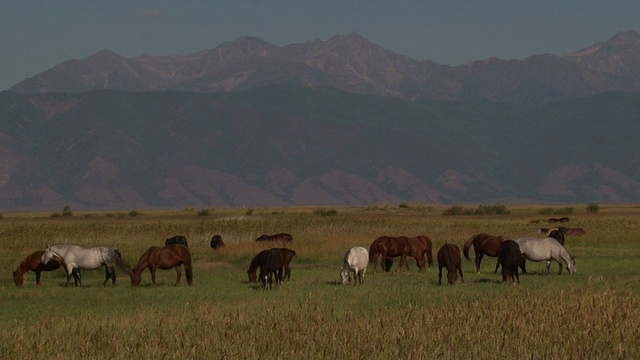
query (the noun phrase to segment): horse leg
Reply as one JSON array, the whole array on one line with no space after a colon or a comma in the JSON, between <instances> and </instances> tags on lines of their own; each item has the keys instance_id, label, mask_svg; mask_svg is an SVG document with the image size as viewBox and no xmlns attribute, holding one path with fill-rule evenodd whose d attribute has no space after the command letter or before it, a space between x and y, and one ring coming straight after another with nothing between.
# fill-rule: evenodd
<instances>
[{"instance_id":1,"label":"horse leg","mask_svg":"<svg viewBox=\"0 0 640 360\"><path fill-rule=\"evenodd\" d=\"M80 269L74 269L72 272L74 279L75 286L83 287L83 284Z\"/></svg>"},{"instance_id":2,"label":"horse leg","mask_svg":"<svg viewBox=\"0 0 640 360\"><path fill-rule=\"evenodd\" d=\"M480 273L480 267L481 261L483 257L483 254L481 252L477 252L476 255L475 259L476 265L477 273Z\"/></svg>"},{"instance_id":3,"label":"horse leg","mask_svg":"<svg viewBox=\"0 0 640 360\"><path fill-rule=\"evenodd\" d=\"M441 285L442 274L442 270L443 268L440 264L439 266L439 278L438 285Z\"/></svg>"},{"instance_id":4,"label":"horse leg","mask_svg":"<svg viewBox=\"0 0 640 360\"><path fill-rule=\"evenodd\" d=\"M175 267L177 276L177 280L175 284L175 286L177 286L179 285L182 274L181 265L178 265Z\"/></svg>"},{"instance_id":5,"label":"horse leg","mask_svg":"<svg viewBox=\"0 0 640 360\"><path fill-rule=\"evenodd\" d=\"M549 260L547 260L546 263L545 275L548 275L550 271L550 267L551 261Z\"/></svg>"},{"instance_id":6,"label":"horse leg","mask_svg":"<svg viewBox=\"0 0 640 360\"><path fill-rule=\"evenodd\" d=\"M458 265L456 266L459 273L460 274L461 282L464 283L463 272L461 266L462 265Z\"/></svg>"},{"instance_id":7,"label":"horse leg","mask_svg":"<svg viewBox=\"0 0 640 360\"><path fill-rule=\"evenodd\" d=\"M521 269L523 274L526 274L526 259L523 257L519 265Z\"/></svg>"},{"instance_id":8,"label":"horse leg","mask_svg":"<svg viewBox=\"0 0 640 360\"><path fill-rule=\"evenodd\" d=\"M494 274L496 274L498 269L500 266L499 256L497 259L496 266L494 272Z\"/></svg>"},{"instance_id":9,"label":"horse leg","mask_svg":"<svg viewBox=\"0 0 640 360\"><path fill-rule=\"evenodd\" d=\"M41 273L40 271L35 271L36 275L36 285L40 285L40 281Z\"/></svg>"},{"instance_id":10,"label":"horse leg","mask_svg":"<svg viewBox=\"0 0 640 360\"><path fill-rule=\"evenodd\" d=\"M557 274L561 275L562 273L562 261L560 260L555 260L558 262L559 266L559 273Z\"/></svg>"},{"instance_id":11,"label":"horse leg","mask_svg":"<svg viewBox=\"0 0 640 360\"><path fill-rule=\"evenodd\" d=\"M150 268L149 266L150 273L151 271L152 284L155 288L156 284L156 270L155 266L151 266Z\"/></svg>"}]
</instances>

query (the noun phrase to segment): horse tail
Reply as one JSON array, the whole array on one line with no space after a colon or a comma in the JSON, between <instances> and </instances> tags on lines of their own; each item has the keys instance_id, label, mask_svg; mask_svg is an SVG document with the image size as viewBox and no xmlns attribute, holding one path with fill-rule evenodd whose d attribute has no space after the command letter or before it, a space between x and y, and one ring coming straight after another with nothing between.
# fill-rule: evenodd
<instances>
[{"instance_id":1,"label":"horse tail","mask_svg":"<svg viewBox=\"0 0 640 360\"><path fill-rule=\"evenodd\" d=\"M378 239L377 239L370 245L369 252L369 263L371 263L375 266L373 271L375 274L376 264L376 260L379 255L378 243Z\"/></svg>"},{"instance_id":2,"label":"horse tail","mask_svg":"<svg viewBox=\"0 0 640 360\"><path fill-rule=\"evenodd\" d=\"M187 280L188 285L192 285L193 283L193 273L191 261L189 261L183 263L185 268L185 272Z\"/></svg>"},{"instance_id":3,"label":"horse tail","mask_svg":"<svg viewBox=\"0 0 640 360\"><path fill-rule=\"evenodd\" d=\"M130 267L123 259L120 251L118 250L120 249L114 249L117 256L116 259L116 264L127 274L129 274L131 272L131 268Z\"/></svg>"},{"instance_id":4,"label":"horse tail","mask_svg":"<svg viewBox=\"0 0 640 360\"><path fill-rule=\"evenodd\" d=\"M472 244L474 239L475 239L476 235L473 235L466 241L464 245L463 250L464 255L467 260L471 261L469 257L469 248L470 248Z\"/></svg>"}]
</instances>

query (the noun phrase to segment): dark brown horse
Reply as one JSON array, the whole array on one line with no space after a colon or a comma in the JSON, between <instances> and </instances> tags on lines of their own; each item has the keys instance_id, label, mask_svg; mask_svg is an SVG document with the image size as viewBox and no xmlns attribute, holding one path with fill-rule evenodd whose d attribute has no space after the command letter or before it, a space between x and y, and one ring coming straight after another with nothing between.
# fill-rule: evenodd
<instances>
[{"instance_id":1,"label":"dark brown horse","mask_svg":"<svg viewBox=\"0 0 640 360\"><path fill-rule=\"evenodd\" d=\"M165 246L173 245L176 244L180 244L185 246L188 247L188 243L186 237L182 235L177 235L170 238L165 241Z\"/></svg>"},{"instance_id":2,"label":"dark brown horse","mask_svg":"<svg viewBox=\"0 0 640 360\"><path fill-rule=\"evenodd\" d=\"M547 236L555 239L562 245L564 246L565 242L565 238L564 234L561 230L557 229L551 229L547 234Z\"/></svg>"},{"instance_id":3,"label":"dark brown horse","mask_svg":"<svg viewBox=\"0 0 640 360\"><path fill-rule=\"evenodd\" d=\"M45 264L42 263L42 256L45 251L35 251L29 255L19 264L17 269L13 273L14 283L18 286L22 286L24 281L24 274L29 271L35 272L36 276L36 284L40 286L41 271L54 271L62 266L62 258L55 256Z\"/></svg>"},{"instance_id":4,"label":"dark brown horse","mask_svg":"<svg viewBox=\"0 0 640 360\"><path fill-rule=\"evenodd\" d=\"M265 259L269 250L263 250L254 257L251 262L249 268L247 272L250 282L257 282L257 271L260 267L260 265L266 261ZM282 280L290 280L291 271L290 264L292 260L296 255L296 253L294 250L286 248L274 248L270 250L273 250L279 249L283 253L284 261L283 265L284 269L284 274Z\"/></svg>"},{"instance_id":5,"label":"dark brown horse","mask_svg":"<svg viewBox=\"0 0 640 360\"><path fill-rule=\"evenodd\" d=\"M404 264L408 272L408 269L407 256L411 254L411 247L408 238L404 236L395 237L381 236L372 242L369 249L369 262L375 265L373 271L375 273L377 266L377 259L379 255L381 259L380 267L384 270L389 271L392 263L391 258L397 257L401 257L398 269L399 272ZM413 255L419 263L419 260L420 255ZM424 266L424 257L422 263Z\"/></svg>"},{"instance_id":6,"label":"dark brown horse","mask_svg":"<svg viewBox=\"0 0 640 360\"><path fill-rule=\"evenodd\" d=\"M156 287L156 270L159 269L165 270L173 268L176 268L177 280L174 286L178 286L182 275L181 266L184 265L188 284L192 285L193 279L193 275L191 259L191 255L188 247L180 244L176 244L163 247L151 246L140 258L137 264L130 274L132 286L138 286L141 280L141 274L147 267L151 273L152 283Z\"/></svg>"},{"instance_id":7,"label":"dark brown horse","mask_svg":"<svg viewBox=\"0 0 640 360\"><path fill-rule=\"evenodd\" d=\"M498 260L502 267L502 272L503 282L510 280L513 282L519 282L518 266L522 266L524 259L520 247L514 240L504 240L501 245L498 256Z\"/></svg>"},{"instance_id":8,"label":"dark brown horse","mask_svg":"<svg viewBox=\"0 0 640 360\"><path fill-rule=\"evenodd\" d=\"M295 255L295 251L281 248L274 248L266 251L266 254L260 257L260 273L259 277L263 289L272 288L273 278L275 274L276 282L276 286L282 285L283 273L288 260L290 262Z\"/></svg>"},{"instance_id":9,"label":"dark brown horse","mask_svg":"<svg viewBox=\"0 0 640 360\"><path fill-rule=\"evenodd\" d=\"M469 248L473 245L475 253L475 261L477 273L480 273L480 265L484 255L497 258L501 243L507 238L503 236L495 236L484 233L480 233L469 238L465 243L463 247L463 252L466 259L470 261L469 254ZM496 272L499 266L499 262L497 262L494 273Z\"/></svg>"},{"instance_id":10,"label":"dark brown horse","mask_svg":"<svg viewBox=\"0 0 640 360\"><path fill-rule=\"evenodd\" d=\"M256 239L256 242L282 242L283 245L289 243L293 242L293 238L291 234L287 233L277 233L279 234L271 235L262 235Z\"/></svg>"},{"instance_id":11,"label":"dark brown horse","mask_svg":"<svg viewBox=\"0 0 640 360\"><path fill-rule=\"evenodd\" d=\"M464 282L463 274L461 266L461 262L460 249L455 245L450 243L446 243L438 250L437 257L439 269L439 280L438 284L441 285L442 273L443 268L447 268L447 278L449 286L457 282L457 275L459 274L462 282Z\"/></svg>"},{"instance_id":12,"label":"dark brown horse","mask_svg":"<svg viewBox=\"0 0 640 360\"><path fill-rule=\"evenodd\" d=\"M210 247L215 250L221 247L224 247L225 245L220 235L214 235L211 240L210 243Z\"/></svg>"}]
</instances>

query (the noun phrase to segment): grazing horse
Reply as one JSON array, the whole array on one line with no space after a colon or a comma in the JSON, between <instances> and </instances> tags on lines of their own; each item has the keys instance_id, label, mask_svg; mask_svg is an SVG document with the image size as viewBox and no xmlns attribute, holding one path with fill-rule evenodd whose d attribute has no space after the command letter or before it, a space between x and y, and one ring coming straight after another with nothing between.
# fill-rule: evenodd
<instances>
[{"instance_id":1,"label":"grazing horse","mask_svg":"<svg viewBox=\"0 0 640 360\"><path fill-rule=\"evenodd\" d=\"M185 246L188 247L188 243L186 237L182 235L177 235L170 238L165 241L165 246L173 245L176 244L180 244Z\"/></svg>"},{"instance_id":2,"label":"grazing horse","mask_svg":"<svg viewBox=\"0 0 640 360\"><path fill-rule=\"evenodd\" d=\"M277 242L281 241L283 245L289 243L293 242L293 238L291 234L287 233L277 233L279 234L271 235L262 235L256 239L256 242L263 242L267 241L272 242Z\"/></svg>"},{"instance_id":3,"label":"grazing horse","mask_svg":"<svg viewBox=\"0 0 640 360\"><path fill-rule=\"evenodd\" d=\"M278 248L274 248L267 251L260 259L260 280L263 289L272 288L273 276L275 273L276 281L276 286L281 285L283 276L283 270L285 261L283 252Z\"/></svg>"},{"instance_id":4,"label":"grazing horse","mask_svg":"<svg viewBox=\"0 0 640 360\"><path fill-rule=\"evenodd\" d=\"M506 240L501 243L498 258L502 268L503 283L510 279L514 283L519 281L518 267L523 263L523 256L518 243L512 240Z\"/></svg>"},{"instance_id":5,"label":"grazing horse","mask_svg":"<svg viewBox=\"0 0 640 360\"><path fill-rule=\"evenodd\" d=\"M442 269L445 268L447 269L447 279L449 285L455 284L457 280L457 276L456 269L461 277L462 282L464 282L463 274L461 266L461 260L459 247L455 245L450 243L446 243L438 250L437 257L439 269L439 280L438 284L441 285L442 273Z\"/></svg>"},{"instance_id":6,"label":"grazing horse","mask_svg":"<svg viewBox=\"0 0 640 360\"><path fill-rule=\"evenodd\" d=\"M410 247L410 256L413 256L416 260L417 265L420 271L424 269L425 265L425 257L429 267L432 267L433 263L432 248L432 243L430 238L424 235L419 235L408 239Z\"/></svg>"},{"instance_id":7,"label":"grazing horse","mask_svg":"<svg viewBox=\"0 0 640 360\"><path fill-rule=\"evenodd\" d=\"M519 244L521 252L526 260L535 262L546 261L546 267L545 274L549 274L550 265L552 260L556 261L559 265L559 274L562 274L562 259L566 263L566 267L570 274L576 272L575 264L575 260L557 240L553 238L521 238L513 240ZM524 262L521 267L524 273L526 273L526 268Z\"/></svg>"},{"instance_id":8,"label":"grazing horse","mask_svg":"<svg viewBox=\"0 0 640 360\"><path fill-rule=\"evenodd\" d=\"M80 270L94 270L104 266L106 271L106 276L103 285L105 287L110 278L114 286L116 282L115 264L126 270L126 267L122 260L121 254L118 249L109 247L98 247L86 248L75 245L50 245L43 253L41 259L43 264L46 264L56 256L62 259L67 276L67 286L69 286L72 275L76 281L76 285L83 286Z\"/></svg>"},{"instance_id":9,"label":"grazing horse","mask_svg":"<svg viewBox=\"0 0 640 360\"><path fill-rule=\"evenodd\" d=\"M342 284L349 284L352 278L351 274L353 273L354 286L358 283L362 284L369 261L369 254L366 248L362 247L352 247L344 254L344 264L341 268L341 276Z\"/></svg>"},{"instance_id":10,"label":"grazing horse","mask_svg":"<svg viewBox=\"0 0 640 360\"><path fill-rule=\"evenodd\" d=\"M22 286L24 281L24 274L29 271L33 271L36 275L36 284L40 286L41 271L54 271L62 266L62 259L56 255L46 264L43 265L42 258L44 251L35 251L29 255L19 264L17 269L13 273L14 283L18 286Z\"/></svg>"},{"instance_id":11,"label":"grazing horse","mask_svg":"<svg viewBox=\"0 0 640 360\"><path fill-rule=\"evenodd\" d=\"M174 286L178 286L182 275L181 266L184 265L188 285L192 285L193 280L193 276L191 256L189 248L180 244L176 244L163 247L153 246L146 251L140 258L137 264L130 274L131 282L132 286L138 286L141 280L141 274L147 267L150 271L153 286L156 286L156 269L168 270L175 267L177 276L177 280Z\"/></svg>"},{"instance_id":12,"label":"grazing horse","mask_svg":"<svg viewBox=\"0 0 640 360\"><path fill-rule=\"evenodd\" d=\"M374 264L374 274L377 267L377 260L378 256L381 256L381 260L380 267L384 270L389 271L391 266L389 265L390 258L401 256L398 272L402 269L403 263L406 267L407 271L409 270L407 260L407 256L412 253L408 238L404 236L397 237L381 236L372 242L369 249L369 262ZM420 255L413 254L418 262ZM424 263L424 257L423 259L423 265Z\"/></svg>"},{"instance_id":13,"label":"grazing horse","mask_svg":"<svg viewBox=\"0 0 640 360\"><path fill-rule=\"evenodd\" d=\"M215 250L221 247L224 247L225 245L220 235L214 235L211 240L210 245L211 248Z\"/></svg>"},{"instance_id":14,"label":"grazing horse","mask_svg":"<svg viewBox=\"0 0 640 360\"><path fill-rule=\"evenodd\" d=\"M480 233L469 238L465 243L463 247L463 252L466 259L470 261L469 254L469 248L473 245L475 253L475 261L477 273L480 273L480 266L483 256L486 255L492 257L497 257L502 242L508 238L501 236L495 236L484 233ZM494 273L496 273L499 266L499 262L497 262Z\"/></svg>"},{"instance_id":15,"label":"grazing horse","mask_svg":"<svg viewBox=\"0 0 640 360\"><path fill-rule=\"evenodd\" d=\"M585 230L582 228L578 227L574 228L566 227L559 226L558 229L559 230L565 235L572 236L582 236L586 234Z\"/></svg>"},{"instance_id":16,"label":"grazing horse","mask_svg":"<svg viewBox=\"0 0 640 360\"><path fill-rule=\"evenodd\" d=\"M263 250L254 257L251 262L249 268L247 272L250 282L257 282L257 271L269 251L270 250ZM272 248L275 249L279 249L283 253L284 259L284 265L283 263L284 271L283 280L290 280L291 271L290 264L292 260L296 255L296 253L294 250L286 248Z\"/></svg>"}]
</instances>

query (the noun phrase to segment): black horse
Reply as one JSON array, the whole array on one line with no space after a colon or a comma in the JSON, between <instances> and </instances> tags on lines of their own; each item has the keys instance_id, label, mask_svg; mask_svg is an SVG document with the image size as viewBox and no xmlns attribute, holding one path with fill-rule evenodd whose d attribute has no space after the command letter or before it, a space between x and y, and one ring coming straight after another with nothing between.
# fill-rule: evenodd
<instances>
[{"instance_id":1,"label":"black horse","mask_svg":"<svg viewBox=\"0 0 640 360\"><path fill-rule=\"evenodd\" d=\"M519 282L518 268L523 262L524 260L519 244L512 240L506 240L501 243L498 255L498 259L502 268L502 272L503 282L510 280L513 282Z\"/></svg>"},{"instance_id":2,"label":"black horse","mask_svg":"<svg viewBox=\"0 0 640 360\"><path fill-rule=\"evenodd\" d=\"M220 235L214 235L211 240L210 245L211 248L215 250L221 247L224 247L225 245Z\"/></svg>"}]
</instances>

